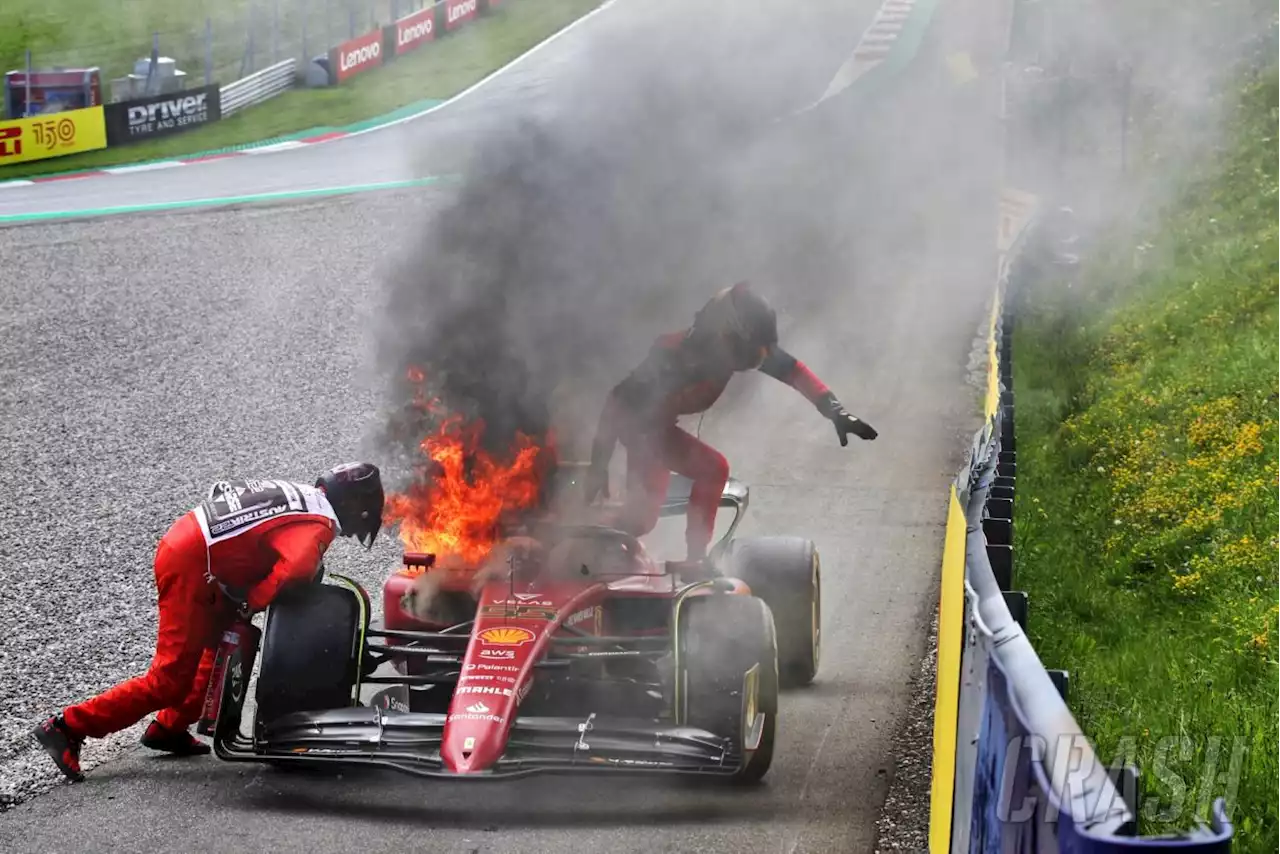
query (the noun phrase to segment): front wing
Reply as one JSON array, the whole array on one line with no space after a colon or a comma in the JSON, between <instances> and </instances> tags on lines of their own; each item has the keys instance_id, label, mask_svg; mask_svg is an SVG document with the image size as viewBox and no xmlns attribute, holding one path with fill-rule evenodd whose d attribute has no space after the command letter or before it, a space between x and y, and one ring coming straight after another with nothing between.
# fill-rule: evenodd
<instances>
[{"instance_id":1,"label":"front wing","mask_svg":"<svg viewBox=\"0 0 1280 854\"><path fill-rule=\"evenodd\" d=\"M280 718L262 729L256 743L237 733L228 738L215 739L215 752L222 760L270 762L299 761L381 766L421 776L489 780L541 773L644 772L729 777L740 769L744 757L734 741L697 728L667 726L656 720L619 718L519 717L512 725L504 754L489 770L459 774L445 767L440 752L446 715L405 712L372 707L356 707L329 711L297 713Z\"/></svg>"}]
</instances>

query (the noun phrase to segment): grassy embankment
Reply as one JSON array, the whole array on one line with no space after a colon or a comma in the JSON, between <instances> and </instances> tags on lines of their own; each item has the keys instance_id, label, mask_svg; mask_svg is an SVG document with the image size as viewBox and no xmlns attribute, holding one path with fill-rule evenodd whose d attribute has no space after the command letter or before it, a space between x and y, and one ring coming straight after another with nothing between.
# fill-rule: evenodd
<instances>
[{"instance_id":1,"label":"grassy embankment","mask_svg":"<svg viewBox=\"0 0 1280 854\"><path fill-rule=\"evenodd\" d=\"M491 14L387 64L329 89L297 89L208 127L156 141L0 168L0 181L53 172L74 171L223 149L296 133L354 124L420 102L445 99L458 93L601 4L602 0L508 0ZM21 3L0 10L0 58L19 69L25 44L57 44L58 33L97 32L103 44L115 45L107 59L96 59L91 46L84 49L86 61L103 66L104 77L131 70L133 58L148 54L150 31L177 22L204 21L204 3L194 0L131 2L129 18L109 17L97 1L77 0L88 22L97 22L97 29L65 21L59 25ZM179 62L195 79L190 86L203 85L199 52L187 62ZM37 66L42 52L35 50Z\"/></svg>"},{"instance_id":2,"label":"grassy embankment","mask_svg":"<svg viewBox=\"0 0 1280 854\"><path fill-rule=\"evenodd\" d=\"M1277 241L1277 72L1274 63L1242 84L1231 124L1231 142L1187 176L1182 196L1153 223L1133 222L1129 233L1113 232L1070 289L1049 281L1028 292L1013 339L1019 449L1018 584L1032 595L1031 636L1044 662L1072 670L1072 710L1105 761L1125 754L1142 768L1141 830L1149 834L1189 826L1214 796L1231 795L1238 851L1274 854L1278 847L1277 784Z\"/></svg>"}]
</instances>

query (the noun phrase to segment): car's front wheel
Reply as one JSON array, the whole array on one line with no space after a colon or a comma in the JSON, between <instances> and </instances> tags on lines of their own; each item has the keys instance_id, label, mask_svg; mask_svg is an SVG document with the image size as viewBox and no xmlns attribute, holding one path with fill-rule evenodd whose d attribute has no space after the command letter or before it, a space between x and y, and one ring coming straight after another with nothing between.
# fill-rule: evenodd
<instances>
[{"instance_id":1,"label":"car's front wheel","mask_svg":"<svg viewBox=\"0 0 1280 854\"><path fill-rule=\"evenodd\" d=\"M740 756L734 781L755 782L764 777L772 762L778 710L777 648L772 614L764 601L752 596L719 594L692 597L680 603L676 624L676 677L674 687L675 718L678 724L694 727L728 738Z\"/></svg>"},{"instance_id":2,"label":"car's front wheel","mask_svg":"<svg viewBox=\"0 0 1280 854\"><path fill-rule=\"evenodd\" d=\"M290 713L349 707L354 703L354 690L358 680L369 610L367 597L357 584L339 576L332 576L334 583L313 584L284 591L269 608L262 646L261 664L256 691L256 718L260 727Z\"/></svg>"}]
</instances>

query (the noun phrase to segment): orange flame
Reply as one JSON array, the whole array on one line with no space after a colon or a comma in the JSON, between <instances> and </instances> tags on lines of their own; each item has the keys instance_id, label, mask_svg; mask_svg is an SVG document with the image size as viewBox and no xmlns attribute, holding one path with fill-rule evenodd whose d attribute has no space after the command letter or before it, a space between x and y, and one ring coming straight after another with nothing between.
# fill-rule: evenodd
<instances>
[{"instance_id":1,"label":"orange flame","mask_svg":"<svg viewBox=\"0 0 1280 854\"><path fill-rule=\"evenodd\" d=\"M533 508L541 493L540 455L544 450L532 438L520 433L505 459L488 454L478 445L484 422L465 423L459 415L447 416L434 433L421 441L420 448L428 460L407 492L389 494L384 515L389 523L400 523L399 536L405 550L437 554L438 564L458 563L477 568L489 554L499 534L499 525L505 514ZM411 368L410 379L416 381L422 377L421 372ZM434 399L428 409L440 412Z\"/></svg>"}]
</instances>

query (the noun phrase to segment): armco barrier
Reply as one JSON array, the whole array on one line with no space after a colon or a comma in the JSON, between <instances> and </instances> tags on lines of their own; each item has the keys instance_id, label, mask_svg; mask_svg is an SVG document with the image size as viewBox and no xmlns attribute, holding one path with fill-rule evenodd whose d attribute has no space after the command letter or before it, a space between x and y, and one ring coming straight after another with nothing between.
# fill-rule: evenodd
<instances>
[{"instance_id":1,"label":"armco barrier","mask_svg":"<svg viewBox=\"0 0 1280 854\"><path fill-rule=\"evenodd\" d=\"M1054 226L1036 213L1040 201L1031 194L1005 189L1000 200L996 286L983 335L984 426L974 435L968 460L953 485L940 601L930 853L991 852L1097 854L1126 851L1229 852L1233 833L1222 798L1214 802L1209 826L1175 837L1137 838L1137 769L1105 767L1067 708L1067 673L1045 669L1024 632L1029 619L1028 597L1015 587L1014 534L1017 474L1010 315L1006 295L1016 289L1026 264L1062 235L1047 234ZM1013 63L1020 36L1030 25L1028 15L1043 6L1031 0L1006 0L1010 14L1006 57ZM963 573L948 570L957 536L964 542ZM1002 85L1001 119L1009 121L1009 78ZM1001 160L1009 155L1007 127ZM1114 781L1124 780L1123 795Z\"/></svg>"},{"instance_id":2,"label":"armco barrier","mask_svg":"<svg viewBox=\"0 0 1280 854\"><path fill-rule=\"evenodd\" d=\"M963 536L964 550L962 637L955 637L954 620L939 619L939 697L956 689L943 680L959 679L958 702L947 708L940 701L935 721L935 774L950 775L951 781L935 779L929 844L932 852L991 852L1097 854L1135 850L1150 852L1230 852L1233 832L1223 798L1214 801L1210 825L1181 835L1144 838L1135 836L1136 818L1133 793L1126 799L1114 783L1121 770L1108 768L1098 757L1067 707L1064 675L1046 671L1023 630L1028 618L1025 595L1013 590L1011 545L1016 501L1016 452L1010 326L1005 299L1008 288L1017 281L1017 258L1036 226L1031 218L1001 255L1000 272L986 336L988 390L985 425L975 435L968 460L952 487L953 502L965 508L962 521L949 514L947 537L949 553L953 537ZM955 615L954 576L945 570L949 555L944 556L942 612ZM960 666L944 670L942 649L961 643ZM937 762L938 744L955 744L955 755Z\"/></svg>"},{"instance_id":3,"label":"armco barrier","mask_svg":"<svg viewBox=\"0 0 1280 854\"><path fill-rule=\"evenodd\" d=\"M262 103L281 94L294 86L296 82L296 59L290 58L222 87L220 91L222 116L226 117L246 107Z\"/></svg>"}]
</instances>

